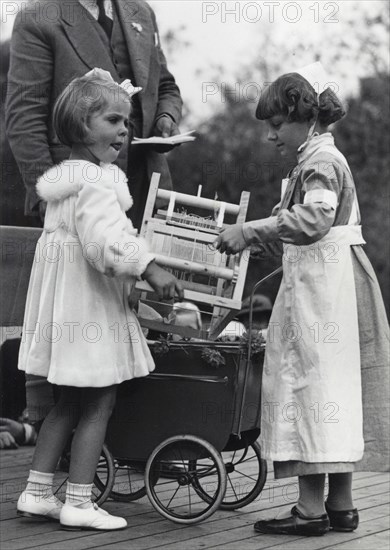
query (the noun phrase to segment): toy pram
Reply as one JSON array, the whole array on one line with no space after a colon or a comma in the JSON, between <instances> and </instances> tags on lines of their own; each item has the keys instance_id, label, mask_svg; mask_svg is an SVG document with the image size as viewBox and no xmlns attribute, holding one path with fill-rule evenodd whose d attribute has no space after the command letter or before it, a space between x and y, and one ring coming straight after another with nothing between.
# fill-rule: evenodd
<instances>
[{"instance_id":1,"label":"toy pram","mask_svg":"<svg viewBox=\"0 0 390 550\"><path fill-rule=\"evenodd\" d=\"M158 175L153 175L141 233L155 249L157 263L173 271L183 284L186 300L203 304L202 315L208 309L210 320L199 330L165 322L171 305L157 302L150 287L145 283L138 283L139 297L158 310L161 321L139 320L144 328L194 339L175 341L165 338L149 343L156 365L155 371L145 378L132 380L119 386L116 406L107 430L106 442L95 479L97 503L102 503L107 497L124 502L134 501L147 495L154 508L165 517L178 523L191 524L207 518L218 509L237 509L250 503L259 495L266 481L267 469L257 441L260 431L260 392L265 343L249 329L247 337L235 342L213 341L240 309L248 261L244 254L228 256L212 250L210 246L223 226L225 213L234 218L234 222L245 220L249 194L244 192L239 206L166 191L158 190ZM197 217L174 211L175 202L213 210L217 221ZM168 211L156 210L155 205L160 197L169 201Z\"/></svg>"},{"instance_id":2,"label":"toy pram","mask_svg":"<svg viewBox=\"0 0 390 550\"><path fill-rule=\"evenodd\" d=\"M238 342L177 342L161 341L149 343L156 360L156 370L147 377L126 382L119 389L117 403L107 431L106 443L95 480L98 503L109 497L124 502L136 501L147 494L154 508L165 517L178 523L191 524L207 518L219 508L230 510L241 508L255 500L262 490L266 480L267 466L257 441L260 431L261 400L261 381L265 343L250 329L247 337ZM280 267L253 287L252 297L260 284L280 271ZM248 326L253 323L251 306Z\"/></svg>"},{"instance_id":3,"label":"toy pram","mask_svg":"<svg viewBox=\"0 0 390 550\"><path fill-rule=\"evenodd\" d=\"M256 440L259 434L260 404L260 388L264 348L258 349L255 357L248 361L246 347L236 343L207 343L207 348L202 344L187 342L173 342L165 346L158 343L150 345L156 357L156 370L146 378L127 382L120 387L115 411L108 427L106 443L114 458L115 480L110 492L112 498L123 501L132 501L147 494L155 509L167 518L180 523L194 523L208 517L219 507L227 509L239 508L253 501L263 488L266 477L266 463L261 457L260 448Z\"/></svg>"}]
</instances>

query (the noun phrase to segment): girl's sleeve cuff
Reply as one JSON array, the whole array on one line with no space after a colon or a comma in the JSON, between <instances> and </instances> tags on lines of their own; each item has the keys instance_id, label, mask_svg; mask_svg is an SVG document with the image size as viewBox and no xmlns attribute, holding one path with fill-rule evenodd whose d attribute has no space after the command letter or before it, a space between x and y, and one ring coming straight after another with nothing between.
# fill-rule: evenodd
<instances>
[{"instance_id":1,"label":"girl's sleeve cuff","mask_svg":"<svg viewBox=\"0 0 390 550\"><path fill-rule=\"evenodd\" d=\"M138 266L137 272L137 276L139 280L143 280L143 274L146 270L148 266L151 262L155 260L155 255L151 253L147 253L141 257Z\"/></svg>"},{"instance_id":2,"label":"girl's sleeve cuff","mask_svg":"<svg viewBox=\"0 0 390 550\"><path fill-rule=\"evenodd\" d=\"M242 229L244 238L247 244L249 245L260 242L269 242L277 240L280 238L279 235L276 216L270 216L270 217L259 220L252 221L244 223Z\"/></svg>"},{"instance_id":3,"label":"girl's sleeve cuff","mask_svg":"<svg viewBox=\"0 0 390 550\"><path fill-rule=\"evenodd\" d=\"M37 438L37 434L34 428L34 427L29 424L25 423L23 423L24 433L24 445L35 445Z\"/></svg>"}]
</instances>

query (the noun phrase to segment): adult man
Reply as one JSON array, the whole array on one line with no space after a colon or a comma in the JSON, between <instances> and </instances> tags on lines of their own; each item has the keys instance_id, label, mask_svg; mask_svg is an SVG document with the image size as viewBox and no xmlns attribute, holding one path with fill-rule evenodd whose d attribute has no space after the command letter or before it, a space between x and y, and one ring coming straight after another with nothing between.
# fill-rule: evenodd
<instances>
[{"instance_id":1,"label":"adult man","mask_svg":"<svg viewBox=\"0 0 390 550\"><path fill-rule=\"evenodd\" d=\"M181 114L182 100L173 76L167 69L165 57L161 49L155 16L149 5L142 0L41 0L26 5L19 13L16 19L11 42L11 53L6 110L6 128L9 141L27 189L25 213L36 216L43 215L44 206L35 192L36 179L49 167L67 158L69 151L59 143L51 125L51 113L55 100L70 81L95 67L108 70L118 83L130 77L133 84L143 88L141 93L134 98L132 120L133 136L146 137L153 135L167 136L177 134ZM154 170L162 174L161 186L172 187L165 157L149 146L131 145L117 162L127 173L134 202L130 215L135 226L140 227L151 174Z\"/></svg>"},{"instance_id":2,"label":"adult man","mask_svg":"<svg viewBox=\"0 0 390 550\"><path fill-rule=\"evenodd\" d=\"M142 0L40 0L25 5L16 18L11 43L11 54L6 107L6 128L9 141L27 190L25 209L26 214L33 216L32 225L40 225L44 215L45 206L36 193L35 186L38 177L51 166L69 157L69 150L60 144L52 128L51 115L56 98L73 78L84 74L96 66L108 71L118 83L130 77L133 84L144 89L133 98L133 111L131 122L133 136L146 137L153 135L167 136L177 134L181 115L182 101L174 78L167 69L165 57L161 49L155 16L149 5ZM153 171L161 173L161 186L171 188L171 181L166 159L150 146L130 145L117 162L127 174L134 203L130 213L134 226L140 228L151 175ZM37 427L53 404L51 387L42 378L30 376L27 380L27 401L30 417Z\"/></svg>"}]
</instances>

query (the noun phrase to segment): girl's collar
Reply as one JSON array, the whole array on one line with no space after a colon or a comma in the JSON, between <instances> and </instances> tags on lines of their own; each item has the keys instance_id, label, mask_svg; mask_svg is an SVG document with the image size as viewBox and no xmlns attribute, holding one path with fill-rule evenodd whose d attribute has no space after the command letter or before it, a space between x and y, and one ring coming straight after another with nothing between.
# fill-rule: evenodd
<instances>
[{"instance_id":1,"label":"girl's collar","mask_svg":"<svg viewBox=\"0 0 390 550\"><path fill-rule=\"evenodd\" d=\"M297 150L298 164L300 164L305 161L324 145L334 145L334 140L333 136L330 132L326 132L322 134L315 132L312 136L301 145Z\"/></svg>"},{"instance_id":2,"label":"girl's collar","mask_svg":"<svg viewBox=\"0 0 390 550\"><path fill-rule=\"evenodd\" d=\"M38 179L37 188L38 195L47 202L52 201L61 201L72 195L78 194L82 187L86 184L92 184L112 188L116 193L119 203L124 211L128 210L132 205L132 198L129 192L126 175L118 166L111 164L105 164L97 165L85 160L78 160L74 159L65 161L50 168Z\"/></svg>"}]
</instances>

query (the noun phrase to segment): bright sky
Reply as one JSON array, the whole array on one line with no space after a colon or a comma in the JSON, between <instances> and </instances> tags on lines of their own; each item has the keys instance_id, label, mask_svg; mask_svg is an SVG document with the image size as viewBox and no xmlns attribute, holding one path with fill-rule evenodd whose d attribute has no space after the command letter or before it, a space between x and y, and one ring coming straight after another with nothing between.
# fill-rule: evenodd
<instances>
[{"instance_id":1,"label":"bright sky","mask_svg":"<svg viewBox=\"0 0 390 550\"><path fill-rule=\"evenodd\" d=\"M222 105L222 87L228 84L234 88L238 99L245 100L258 94L265 81L275 78L278 74L296 69L320 58L329 74L329 81L336 83L342 97L357 91L359 77L369 75L371 68L365 56L359 53L361 46L375 39L380 43L372 46L388 68L388 37L382 24L367 31L364 16L383 12L389 0L346 0L338 1L316 0L222 1L188 0L155 0L149 2L156 13L161 35L173 30L178 42L170 45L163 43L170 69L175 76L182 91L183 98L194 122L208 116ZM15 13L22 2L1 0L2 41L10 35ZM260 63L263 68L262 72L253 68ZM248 76L244 78L243 71L246 66ZM267 75L265 67L270 71Z\"/></svg>"},{"instance_id":2,"label":"bright sky","mask_svg":"<svg viewBox=\"0 0 390 550\"><path fill-rule=\"evenodd\" d=\"M359 51L368 32L377 38L380 45L378 52L388 69L388 55L389 39L382 24L367 31L364 21L365 16L383 12L388 6L388 0L345 0L332 2L307 0L295 1L248 1L156 0L150 2L156 13L162 36L168 30L176 30L180 40L187 41L189 45L168 51L169 65L196 117L209 114L221 103L221 90L226 83L232 86L241 99L245 100L251 92L256 94L267 79L264 72L254 71L253 65L260 62L269 67L268 80L317 60L316 56L322 61L329 75L329 81L335 83L342 98L357 92L359 77L370 75L371 68ZM236 76L241 75L243 66L247 68L249 76L244 79ZM335 59L340 52L340 59Z\"/></svg>"}]
</instances>

